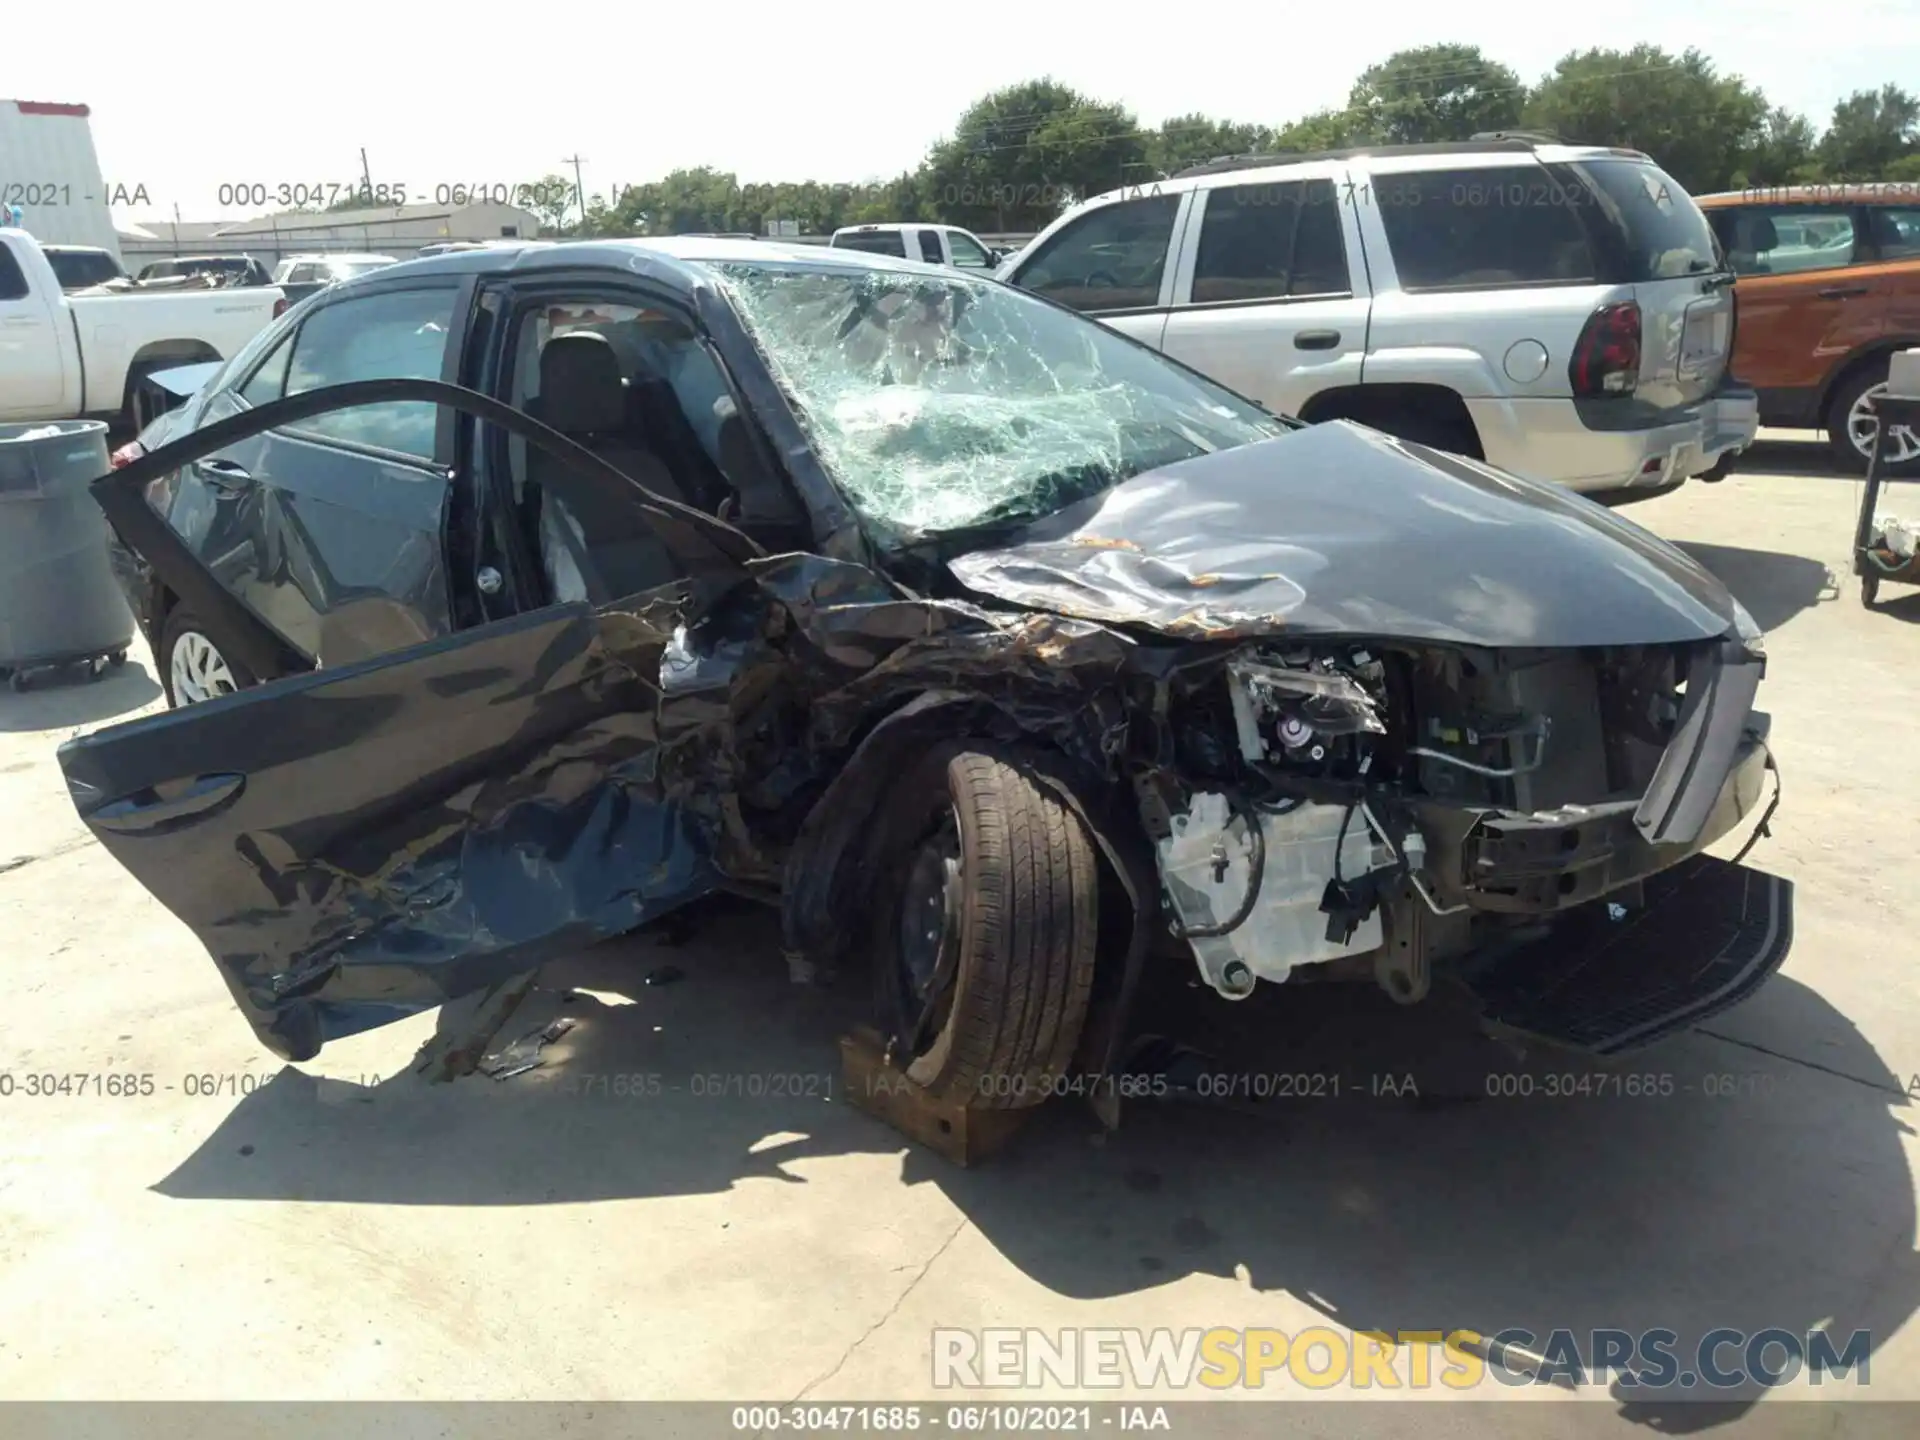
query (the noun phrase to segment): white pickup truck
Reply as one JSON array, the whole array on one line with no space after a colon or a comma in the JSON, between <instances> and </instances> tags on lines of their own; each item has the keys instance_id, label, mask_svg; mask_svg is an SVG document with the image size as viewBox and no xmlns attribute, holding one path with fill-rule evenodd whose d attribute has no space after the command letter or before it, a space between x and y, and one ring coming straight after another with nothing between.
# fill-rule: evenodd
<instances>
[{"instance_id":1,"label":"white pickup truck","mask_svg":"<svg viewBox=\"0 0 1920 1440\"><path fill-rule=\"evenodd\" d=\"M276 286L106 295L67 295L33 235L16 228L0 228L0 422L22 422L90 416L113 418L128 414L132 396L146 373L230 357L287 306L283 293Z\"/></svg>"}]
</instances>

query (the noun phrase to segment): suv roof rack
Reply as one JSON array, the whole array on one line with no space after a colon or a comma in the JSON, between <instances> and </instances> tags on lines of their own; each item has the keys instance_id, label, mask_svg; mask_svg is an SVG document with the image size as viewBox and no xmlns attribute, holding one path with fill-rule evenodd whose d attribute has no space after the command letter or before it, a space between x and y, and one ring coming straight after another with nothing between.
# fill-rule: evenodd
<instances>
[{"instance_id":1,"label":"suv roof rack","mask_svg":"<svg viewBox=\"0 0 1920 1440\"><path fill-rule=\"evenodd\" d=\"M1506 131L1477 132L1470 137L1471 142L1485 142L1514 140L1535 144L1557 145L1566 143L1560 136L1552 131L1515 129Z\"/></svg>"},{"instance_id":2,"label":"suv roof rack","mask_svg":"<svg viewBox=\"0 0 1920 1440\"><path fill-rule=\"evenodd\" d=\"M1329 159L1346 159L1361 156L1436 155L1482 153L1489 151L1530 151L1538 144L1562 143L1546 136L1523 138L1519 131L1477 136L1472 141L1405 144L1363 145L1316 151L1282 151L1226 156L1182 169L1169 178L1174 179L1260 167Z\"/></svg>"}]
</instances>

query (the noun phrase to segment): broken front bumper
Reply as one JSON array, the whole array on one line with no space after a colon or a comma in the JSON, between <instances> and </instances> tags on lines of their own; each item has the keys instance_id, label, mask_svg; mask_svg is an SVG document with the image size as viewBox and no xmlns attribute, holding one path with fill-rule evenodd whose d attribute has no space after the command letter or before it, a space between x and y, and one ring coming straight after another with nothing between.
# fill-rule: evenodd
<instances>
[{"instance_id":1,"label":"broken front bumper","mask_svg":"<svg viewBox=\"0 0 1920 1440\"><path fill-rule=\"evenodd\" d=\"M1495 1030L1605 1057L1638 1049L1730 1008L1752 995L1783 963L1792 941L1793 889L1786 879L1701 854L1647 879L1640 909L1599 904L1567 917L1548 935L1477 958L1461 977L1483 1006L1483 1019Z\"/></svg>"}]
</instances>

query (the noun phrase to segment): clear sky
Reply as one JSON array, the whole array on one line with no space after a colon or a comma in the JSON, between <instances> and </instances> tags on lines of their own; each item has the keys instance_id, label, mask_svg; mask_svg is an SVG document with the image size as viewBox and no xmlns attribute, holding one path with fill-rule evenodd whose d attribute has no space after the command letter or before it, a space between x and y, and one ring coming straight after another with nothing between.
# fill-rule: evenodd
<instances>
[{"instance_id":1,"label":"clear sky","mask_svg":"<svg viewBox=\"0 0 1920 1440\"><path fill-rule=\"evenodd\" d=\"M564 0L509 5L348 1L178 10L125 0L96 0L76 11L15 0L0 53L0 97L87 103L106 181L145 189L153 205L115 211L118 220L239 218L264 207L219 205L222 184L356 184L365 146L374 182L401 182L420 200L441 184L512 185L571 168L562 161L577 154L589 194L705 163L751 180L876 180L913 166L972 101L993 88L1045 75L1133 109L1145 126L1193 110L1228 119L1280 123L1343 100L1356 73L1399 48L1446 41L1474 44L1533 81L1569 49L1651 42L1676 53L1690 45L1823 126L1837 97L1890 81L1920 87L1920 0L1621 0L1577 6L1526 0L1376 0L1370 4L1093 4L1043 0L954 0L930 8L903 0L787 0L774 4L625 4Z\"/></svg>"}]
</instances>

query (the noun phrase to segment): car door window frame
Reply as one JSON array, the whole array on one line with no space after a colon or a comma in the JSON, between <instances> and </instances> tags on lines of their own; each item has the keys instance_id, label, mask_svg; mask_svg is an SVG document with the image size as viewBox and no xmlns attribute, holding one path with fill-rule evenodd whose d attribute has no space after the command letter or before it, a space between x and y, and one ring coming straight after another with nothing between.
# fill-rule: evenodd
<instances>
[{"instance_id":1,"label":"car door window frame","mask_svg":"<svg viewBox=\"0 0 1920 1440\"><path fill-rule=\"evenodd\" d=\"M1025 255L1016 271L1007 277L1010 283L1086 316L1119 316L1148 314L1169 306L1193 195L1192 191L1168 191L1148 186L1148 193L1127 195L1080 213ZM1036 266L1074 234L1096 220L1103 219L1125 206L1170 202L1172 211L1156 292L1151 302L1099 308L1084 308L1069 304L1051 293L1033 288L1026 280Z\"/></svg>"},{"instance_id":2,"label":"car door window frame","mask_svg":"<svg viewBox=\"0 0 1920 1440\"><path fill-rule=\"evenodd\" d=\"M439 376L430 377L457 384L461 352L471 320L474 277L457 276L444 279L411 279L406 282L352 290L350 294L317 303L292 330L287 338L289 375L292 357L313 319L340 305L355 304L400 293L447 292L452 296L451 318ZM279 432L307 443L324 445L386 461L444 474L453 462L458 417L445 406L437 407L433 456L425 456L310 429L274 427ZM279 346L271 347L231 391L238 394L264 366L274 361ZM286 398L284 377L279 398Z\"/></svg>"},{"instance_id":3,"label":"car door window frame","mask_svg":"<svg viewBox=\"0 0 1920 1440\"><path fill-rule=\"evenodd\" d=\"M1843 216L1853 228L1852 243L1846 258L1833 264L1781 270L1734 270L1741 278L1762 278L1828 274L1872 262L1875 257L1871 239L1873 227L1864 210L1844 203L1824 204L1796 204L1753 202L1739 205L1720 207L1709 213L1710 222L1722 221L1712 225L1730 269L1734 268L1733 255L1743 253L1758 253L1737 251L1728 243L1741 216L1758 213L1764 215L1777 226L1780 216Z\"/></svg>"},{"instance_id":4,"label":"car door window frame","mask_svg":"<svg viewBox=\"0 0 1920 1440\"><path fill-rule=\"evenodd\" d=\"M1172 303L1180 311L1303 303L1353 298L1353 260L1340 210L1345 200L1338 177L1329 174L1308 174L1249 184L1222 184L1192 191L1192 204L1182 244L1181 268ZM1304 196L1314 185L1326 188L1324 200L1297 201L1287 245L1286 289L1284 293L1231 299L1195 299L1194 288L1200 282L1199 263L1207 232L1207 217L1216 195L1235 190L1298 189ZM1317 207L1331 217L1334 235L1340 248L1346 284L1338 290L1295 291L1299 239L1308 209ZM1276 209L1286 203L1276 200Z\"/></svg>"},{"instance_id":5,"label":"car door window frame","mask_svg":"<svg viewBox=\"0 0 1920 1440\"><path fill-rule=\"evenodd\" d=\"M511 406L523 314L553 303L600 303L656 310L685 325L712 359L748 430L749 441L784 490L795 511L811 527L811 510L776 455L726 358L698 314L675 295L597 270L483 279L473 303L472 356L455 381ZM513 495L507 437L499 426L486 426L484 446L475 439L483 422L461 420L454 444L456 489L464 491L458 502L468 515L462 540L478 557L493 557L507 566L501 594L478 602L488 619L566 603L551 597L535 537L527 534ZM608 478L594 471L584 483L607 483ZM637 490L631 497L637 505L643 501Z\"/></svg>"}]
</instances>

